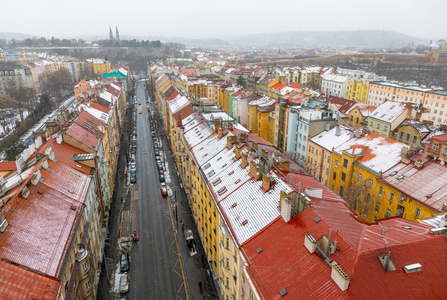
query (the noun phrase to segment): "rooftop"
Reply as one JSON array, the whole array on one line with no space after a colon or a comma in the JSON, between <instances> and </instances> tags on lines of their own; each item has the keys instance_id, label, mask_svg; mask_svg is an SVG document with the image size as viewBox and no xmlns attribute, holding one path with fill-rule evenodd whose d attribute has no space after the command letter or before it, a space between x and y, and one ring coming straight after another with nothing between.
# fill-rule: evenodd
<instances>
[{"instance_id":1,"label":"rooftop","mask_svg":"<svg viewBox=\"0 0 447 300\"><path fill-rule=\"evenodd\" d=\"M376 110L374 110L370 116L370 118L372 118L383 121L388 123L392 123L400 116L407 111L408 108L406 104L398 102L388 101L387 101L377 107Z\"/></svg>"}]
</instances>

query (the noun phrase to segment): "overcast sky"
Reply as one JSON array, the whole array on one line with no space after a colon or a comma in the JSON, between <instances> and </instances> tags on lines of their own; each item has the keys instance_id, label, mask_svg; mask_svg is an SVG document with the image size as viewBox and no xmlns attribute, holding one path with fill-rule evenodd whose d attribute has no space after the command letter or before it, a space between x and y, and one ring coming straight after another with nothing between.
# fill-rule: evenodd
<instances>
[{"instance_id":1,"label":"overcast sky","mask_svg":"<svg viewBox=\"0 0 447 300\"><path fill-rule=\"evenodd\" d=\"M32 34L38 36L73 37L89 35L102 35L107 39L109 24L114 29L117 24L121 35L154 36L175 36L189 38L210 38L269 32L297 31L378 29L391 30L413 36L436 39L441 38L447 39L447 0L286 0L278 1L256 0L226 0L222 1L204 0L173 0L169 1L137 0L112 1L108 0L80 0L72 2L61 0L23 0L18 2L12 1L2 1L0 12L0 32L12 32Z\"/></svg>"}]
</instances>

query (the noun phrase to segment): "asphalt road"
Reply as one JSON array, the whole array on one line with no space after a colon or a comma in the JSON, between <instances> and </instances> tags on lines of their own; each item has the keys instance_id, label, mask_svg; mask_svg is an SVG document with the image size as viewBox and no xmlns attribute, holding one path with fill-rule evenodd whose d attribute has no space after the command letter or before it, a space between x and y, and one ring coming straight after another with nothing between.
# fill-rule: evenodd
<instances>
[{"instance_id":1,"label":"asphalt road","mask_svg":"<svg viewBox=\"0 0 447 300\"><path fill-rule=\"evenodd\" d=\"M137 148L136 152L138 192L139 196L137 217L139 240L131 251L131 265L129 273L130 279L129 299L186 299L182 284L181 273L177 255L171 219L167 202L160 192L160 185L153 147L152 135L150 130L148 114L144 88L144 83L138 83L137 92L137 103L141 101L141 106L137 108Z\"/></svg>"}]
</instances>

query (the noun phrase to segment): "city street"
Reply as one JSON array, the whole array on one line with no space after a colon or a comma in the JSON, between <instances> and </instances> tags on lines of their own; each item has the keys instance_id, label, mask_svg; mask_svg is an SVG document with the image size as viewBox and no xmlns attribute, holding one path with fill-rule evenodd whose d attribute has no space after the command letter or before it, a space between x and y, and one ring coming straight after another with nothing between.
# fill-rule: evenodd
<instances>
[{"instance_id":1,"label":"city street","mask_svg":"<svg viewBox=\"0 0 447 300\"><path fill-rule=\"evenodd\" d=\"M144 87L144 83L137 83L137 102L142 104L137 108L137 148L136 153L138 197L138 212L131 213L137 220L132 220L132 224L138 224L138 230L139 240L131 250L131 258L129 299L186 299L182 281L180 266L178 260L169 208L166 199L160 194L160 185L150 129Z\"/></svg>"}]
</instances>

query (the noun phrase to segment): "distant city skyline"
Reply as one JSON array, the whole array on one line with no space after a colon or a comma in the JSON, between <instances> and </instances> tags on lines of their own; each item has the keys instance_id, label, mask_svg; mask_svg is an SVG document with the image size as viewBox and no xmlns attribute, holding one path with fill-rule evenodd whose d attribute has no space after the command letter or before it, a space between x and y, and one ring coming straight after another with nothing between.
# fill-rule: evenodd
<instances>
[{"instance_id":1,"label":"distant city skyline","mask_svg":"<svg viewBox=\"0 0 447 300\"><path fill-rule=\"evenodd\" d=\"M87 36L102 36L107 40L109 26L118 27L122 36L158 36L192 38L222 38L241 35L295 31L369 30L389 30L416 37L431 39L447 39L447 7L446 0L433 0L429 1L415 0L367 0L361 1L355 0L333 1L326 0L306 1L285 0L280 4L259 0L209 2L204 0L186 1L156 2L132 0L116 5L104 0L92 1L81 0L75 5L64 5L53 0L36 2L25 0L26 8L18 11L16 3L8 2L3 4L0 25L1 31L30 34L36 36L71 38Z\"/></svg>"}]
</instances>

